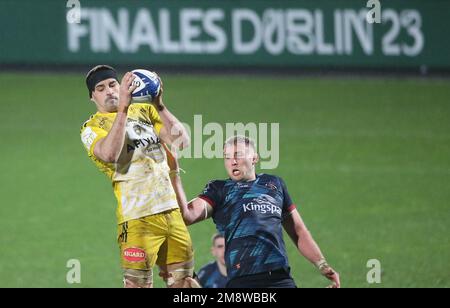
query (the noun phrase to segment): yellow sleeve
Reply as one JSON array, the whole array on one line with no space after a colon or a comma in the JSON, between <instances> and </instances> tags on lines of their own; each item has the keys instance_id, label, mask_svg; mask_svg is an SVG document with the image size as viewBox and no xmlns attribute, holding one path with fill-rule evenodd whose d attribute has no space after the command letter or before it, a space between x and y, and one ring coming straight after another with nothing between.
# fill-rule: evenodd
<instances>
[{"instance_id":1,"label":"yellow sleeve","mask_svg":"<svg viewBox=\"0 0 450 308\"><path fill-rule=\"evenodd\" d=\"M154 127L155 131L158 136L160 135L160 131L163 126L163 124L159 115L156 109L153 105L150 105L149 112L150 119Z\"/></svg>"},{"instance_id":2,"label":"yellow sleeve","mask_svg":"<svg viewBox=\"0 0 450 308\"><path fill-rule=\"evenodd\" d=\"M87 126L82 129L81 134L81 138L82 142L84 145L90 156L95 156L94 153L94 149L97 142L101 139L107 136L107 131L98 127L88 126Z\"/></svg>"}]
</instances>

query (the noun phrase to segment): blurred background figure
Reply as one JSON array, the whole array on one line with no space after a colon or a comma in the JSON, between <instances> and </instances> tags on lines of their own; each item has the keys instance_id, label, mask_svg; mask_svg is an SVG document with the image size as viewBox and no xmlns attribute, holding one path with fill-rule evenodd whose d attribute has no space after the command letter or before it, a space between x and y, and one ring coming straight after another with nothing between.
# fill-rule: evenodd
<instances>
[{"instance_id":1,"label":"blurred background figure","mask_svg":"<svg viewBox=\"0 0 450 308\"><path fill-rule=\"evenodd\" d=\"M223 235L219 234L215 234L212 238L212 243L211 252L215 259L216 260L207 264L200 269L198 273L198 279L200 283L203 288L225 288L227 281L227 276L224 256L225 248L225 241Z\"/></svg>"}]
</instances>

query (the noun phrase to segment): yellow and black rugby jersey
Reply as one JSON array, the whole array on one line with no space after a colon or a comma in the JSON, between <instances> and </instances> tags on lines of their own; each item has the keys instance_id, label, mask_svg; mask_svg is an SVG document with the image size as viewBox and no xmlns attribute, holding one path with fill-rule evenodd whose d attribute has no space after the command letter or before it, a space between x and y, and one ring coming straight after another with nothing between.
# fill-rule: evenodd
<instances>
[{"instance_id":1,"label":"yellow and black rugby jersey","mask_svg":"<svg viewBox=\"0 0 450 308\"><path fill-rule=\"evenodd\" d=\"M85 122L81 129L81 139L90 157L98 168L112 180L114 192L118 201L117 216L119 224L126 221L162 212L178 207L175 194L171 185L169 174L169 169L166 162L166 154L158 137L162 126L161 120L154 106L150 104L131 104L128 110L125 141L120 157L116 163L106 163L95 156L94 149L97 142L106 137L112 126L116 117L117 113L97 113L91 116L89 120Z\"/></svg>"}]
</instances>

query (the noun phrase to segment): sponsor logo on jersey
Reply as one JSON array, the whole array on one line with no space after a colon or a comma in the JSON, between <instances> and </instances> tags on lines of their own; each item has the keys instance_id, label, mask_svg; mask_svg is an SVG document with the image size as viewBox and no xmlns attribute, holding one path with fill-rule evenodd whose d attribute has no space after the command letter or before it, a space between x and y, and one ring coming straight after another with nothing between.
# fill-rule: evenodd
<instances>
[{"instance_id":1,"label":"sponsor logo on jersey","mask_svg":"<svg viewBox=\"0 0 450 308\"><path fill-rule=\"evenodd\" d=\"M265 185L265 186L272 190L273 190L277 191L278 189L276 185L277 184L272 183L274 182L270 182L266 184Z\"/></svg>"},{"instance_id":2,"label":"sponsor logo on jersey","mask_svg":"<svg viewBox=\"0 0 450 308\"><path fill-rule=\"evenodd\" d=\"M243 207L244 213L254 211L260 212L260 213L264 214L268 213L281 215L281 208L273 204L268 203L264 204L262 204L250 202L250 203L243 204Z\"/></svg>"},{"instance_id":3,"label":"sponsor logo on jersey","mask_svg":"<svg viewBox=\"0 0 450 308\"><path fill-rule=\"evenodd\" d=\"M144 250L139 248L128 248L123 251L123 257L129 262L141 262L145 261L146 257L146 254Z\"/></svg>"},{"instance_id":4,"label":"sponsor logo on jersey","mask_svg":"<svg viewBox=\"0 0 450 308\"><path fill-rule=\"evenodd\" d=\"M127 123L135 124L136 123L142 126L144 126L149 129L153 128L154 127L153 124L147 121L143 118L136 119L128 118L127 118Z\"/></svg>"},{"instance_id":5,"label":"sponsor logo on jersey","mask_svg":"<svg viewBox=\"0 0 450 308\"><path fill-rule=\"evenodd\" d=\"M81 139L86 148L87 149L89 150L95 140L95 139L97 136L97 134L93 131L91 127L87 127L83 132L81 136Z\"/></svg>"},{"instance_id":6,"label":"sponsor logo on jersey","mask_svg":"<svg viewBox=\"0 0 450 308\"><path fill-rule=\"evenodd\" d=\"M128 153L137 149L138 148L143 147L147 147L153 145L159 144L162 141L158 138L160 137L152 138L154 137L148 137L150 138L146 138L131 140L132 144L127 143L127 153Z\"/></svg>"}]
</instances>

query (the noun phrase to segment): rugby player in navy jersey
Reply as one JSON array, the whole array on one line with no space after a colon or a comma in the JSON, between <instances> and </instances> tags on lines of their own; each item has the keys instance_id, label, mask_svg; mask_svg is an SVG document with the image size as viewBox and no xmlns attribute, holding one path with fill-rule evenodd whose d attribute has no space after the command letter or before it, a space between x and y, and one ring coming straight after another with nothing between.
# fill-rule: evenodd
<instances>
[{"instance_id":1,"label":"rugby player in navy jersey","mask_svg":"<svg viewBox=\"0 0 450 308\"><path fill-rule=\"evenodd\" d=\"M215 259L215 260L209 263L204 266L199 270L197 278L203 288L225 288L227 281L227 277L225 261L224 256L225 246L224 235L216 233L212 239L212 243L211 252Z\"/></svg>"},{"instance_id":2,"label":"rugby player in navy jersey","mask_svg":"<svg viewBox=\"0 0 450 308\"><path fill-rule=\"evenodd\" d=\"M320 249L312 237L290 197L286 185L282 179L276 176L265 174L256 174L255 170L258 158L253 141L243 136L235 136L226 141L224 147L224 155L225 167L229 176L228 180L214 180L208 183L202 193L196 198L188 203L185 195L179 175L179 166L176 157L166 148L171 179L185 223L189 225L212 217L219 233L225 235L225 257L228 279L227 288L295 288L296 284L290 274L288 259L282 234L283 227L293 241L300 253L317 267L323 276L332 281L331 288L340 288L339 275L326 261Z\"/></svg>"}]
</instances>

